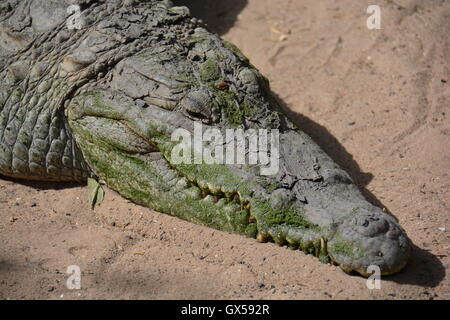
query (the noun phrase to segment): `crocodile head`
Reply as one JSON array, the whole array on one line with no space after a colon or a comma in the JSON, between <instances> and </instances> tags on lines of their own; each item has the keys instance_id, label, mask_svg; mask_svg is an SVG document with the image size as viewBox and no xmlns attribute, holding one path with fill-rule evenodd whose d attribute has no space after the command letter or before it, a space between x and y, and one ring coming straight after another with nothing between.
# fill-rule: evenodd
<instances>
[{"instance_id":1,"label":"crocodile head","mask_svg":"<svg viewBox=\"0 0 450 320\"><path fill-rule=\"evenodd\" d=\"M394 218L366 201L346 173L341 169L304 133L287 119L269 89L268 82L237 48L205 30L184 7L172 7L164 1L81 1L83 28L67 31L64 23L66 1L43 1L48 4L61 6L58 16L40 6L30 7L33 18L27 26L40 32L31 35L35 40L29 42L39 59L39 63L30 63L31 72L17 72L38 95L29 95L30 105L36 105L52 117L62 110L65 116L56 123L70 128L62 133L73 136L76 145L71 150L80 150L91 174L133 202L203 225L256 238L260 241L271 241L318 256L322 260L339 264L346 272L355 271L363 275L369 275L368 267L376 264L384 275L397 272L406 264L410 251L409 239ZM236 140L227 136L232 130L243 130L250 135L248 146L238 150ZM206 152L190 139L200 136L209 141L216 153ZM221 150L234 150L234 155L219 157ZM49 52L44 45L49 37L53 51ZM255 153L260 161L265 156L267 161L250 162ZM265 138L268 142L268 153L263 152ZM37 130L46 125L46 117L41 116L42 124ZM206 163L208 155L215 161ZM56 148L53 144L43 149ZM21 50L28 50L25 43ZM253 140L256 131L258 140Z\"/></svg>"},{"instance_id":2,"label":"crocodile head","mask_svg":"<svg viewBox=\"0 0 450 320\"><path fill-rule=\"evenodd\" d=\"M346 173L335 164L310 138L299 130L283 115L278 104L271 94L267 81L236 48L200 27L179 31L175 26L166 27L164 38L117 63L103 84L85 90L71 100L67 112L71 129L87 163L94 174L119 193L135 202L190 221L222 230L255 237L260 241L274 241L318 256L321 260L334 262L347 272L355 271L363 275L369 275L368 266L377 265L385 275L399 271L406 263L410 249L407 237L394 218L366 201ZM237 150L234 138L228 137L231 128L267 134L270 165L276 164L275 170L268 175L262 173L267 164L250 163L252 139L245 149ZM235 149L232 158L214 158L214 162L206 163L204 151L213 149L218 153ZM193 139L200 136L209 141L209 149L195 149ZM245 163L236 163L239 155L246 155ZM175 158L181 151L184 157L182 162Z\"/></svg>"}]
</instances>

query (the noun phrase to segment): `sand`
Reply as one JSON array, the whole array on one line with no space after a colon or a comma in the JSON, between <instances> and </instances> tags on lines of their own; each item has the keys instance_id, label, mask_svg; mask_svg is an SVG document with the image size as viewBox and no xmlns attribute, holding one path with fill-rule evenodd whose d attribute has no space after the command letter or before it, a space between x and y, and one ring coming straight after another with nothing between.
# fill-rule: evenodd
<instances>
[{"instance_id":1,"label":"sand","mask_svg":"<svg viewBox=\"0 0 450 320\"><path fill-rule=\"evenodd\" d=\"M376 1L381 8L381 30L369 30L366 25L368 1L259 0L195 1L181 0L177 3L191 3L192 13L209 24L210 29L239 46L257 68L271 80L272 89L299 126L315 140L337 163L347 170L369 201L383 207L397 217L415 245L409 265L400 274L382 278L380 290L369 290L363 277L346 275L339 268L321 263L316 258L272 244L261 244L251 239L198 226L133 204L106 188L106 201L92 212L89 207L84 186L68 184L30 183L0 178L0 299L220 299L449 299L449 269L450 157L450 2L442 0L414 0ZM78 265L82 273L80 290L68 290L66 268L71 265Z\"/></svg>"}]
</instances>

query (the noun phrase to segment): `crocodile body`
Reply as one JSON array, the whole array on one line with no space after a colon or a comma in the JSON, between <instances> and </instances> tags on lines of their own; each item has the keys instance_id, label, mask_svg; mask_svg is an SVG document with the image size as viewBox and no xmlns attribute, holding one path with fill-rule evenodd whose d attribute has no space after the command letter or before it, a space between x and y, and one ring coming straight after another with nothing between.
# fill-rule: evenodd
<instances>
[{"instance_id":1,"label":"crocodile body","mask_svg":"<svg viewBox=\"0 0 450 320\"><path fill-rule=\"evenodd\" d=\"M367 202L347 174L340 168L305 134L290 122L271 93L268 82L237 48L209 32L196 19L191 17L187 8L172 6L168 1L8 0L0 3L0 174L15 178L35 180L84 182L89 177L94 177L134 202L183 219L225 231L246 235L262 241L271 241L318 256L321 260L338 264L345 272L355 271L367 277L371 265L379 266L383 275L400 271L406 264L410 253L410 243L404 231L393 217ZM234 164L187 164L174 161L172 152L175 146L172 135L179 128L194 133L195 123L201 123L204 129L213 128L223 132L227 129L273 129L279 132L279 170L273 175L260 175L260 165ZM67 22L75 17L67 8L74 4L80 9L82 25L70 29Z\"/></svg>"}]
</instances>

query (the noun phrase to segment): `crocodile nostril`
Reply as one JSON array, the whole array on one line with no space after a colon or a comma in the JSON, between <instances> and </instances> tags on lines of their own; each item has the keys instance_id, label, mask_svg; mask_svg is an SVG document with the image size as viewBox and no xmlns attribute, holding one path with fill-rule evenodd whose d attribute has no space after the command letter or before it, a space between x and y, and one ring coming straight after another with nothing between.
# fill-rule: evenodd
<instances>
[{"instance_id":1,"label":"crocodile nostril","mask_svg":"<svg viewBox=\"0 0 450 320\"><path fill-rule=\"evenodd\" d=\"M389 225L388 221L383 218L371 216L356 217L354 225L357 232L361 234L366 236L373 237L380 234L385 233L389 231Z\"/></svg>"}]
</instances>

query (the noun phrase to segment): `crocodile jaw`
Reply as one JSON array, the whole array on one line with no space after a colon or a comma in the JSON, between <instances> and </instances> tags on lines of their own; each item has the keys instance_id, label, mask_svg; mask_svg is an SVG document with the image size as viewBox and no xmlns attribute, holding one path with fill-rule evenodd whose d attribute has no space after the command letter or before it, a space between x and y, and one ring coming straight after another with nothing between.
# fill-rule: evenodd
<instances>
[{"instance_id":1,"label":"crocodile jaw","mask_svg":"<svg viewBox=\"0 0 450 320\"><path fill-rule=\"evenodd\" d=\"M181 126L187 130L194 130L194 122L181 114L152 106L140 107L130 98L115 92L99 90L74 98L68 111L69 123L85 159L95 175L113 189L134 202L189 221L221 230L245 235L256 238L261 242L272 241L313 254L322 260L334 262L347 272L354 271L364 276L370 275L368 269L372 265L378 266L384 276L402 270L408 260L410 252L409 240L394 218L366 201L349 179L308 137L295 130L282 131L280 139L280 173L271 177L263 177L253 167L219 164L176 164L171 161L171 152L176 143L171 140L171 134ZM320 174L320 179L302 178L290 185L287 177L297 172L307 173L310 164L319 161L321 169L314 173Z\"/></svg>"}]
</instances>

